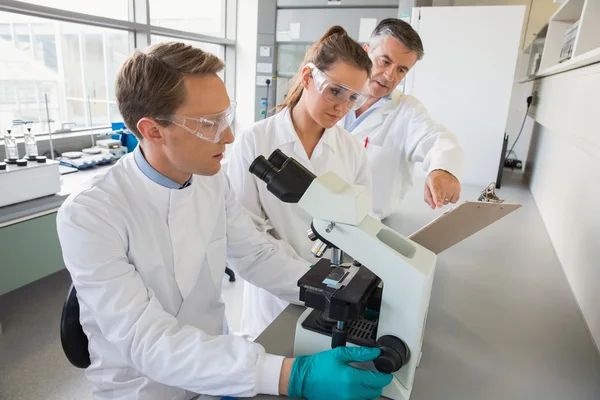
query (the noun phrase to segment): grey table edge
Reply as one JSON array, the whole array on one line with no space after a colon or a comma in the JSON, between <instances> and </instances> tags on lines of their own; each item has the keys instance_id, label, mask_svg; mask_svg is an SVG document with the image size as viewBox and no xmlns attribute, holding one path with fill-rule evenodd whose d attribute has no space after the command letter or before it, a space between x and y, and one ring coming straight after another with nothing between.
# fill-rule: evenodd
<instances>
[{"instance_id":1,"label":"grey table edge","mask_svg":"<svg viewBox=\"0 0 600 400\"><path fill-rule=\"evenodd\" d=\"M289 305L255 341L262 345L268 353L293 358L293 348L295 336L295 330L298 319L307 308L294 305ZM258 400L267 399L285 399L288 397L282 396L273 396L260 394L253 398ZM207 400L220 399L220 397L214 397L205 395L201 395L197 400Z\"/></svg>"},{"instance_id":2,"label":"grey table edge","mask_svg":"<svg viewBox=\"0 0 600 400\"><path fill-rule=\"evenodd\" d=\"M53 195L2 207L0 207L0 227L6 226L43 213L56 211L62 204L68 196L64 195Z\"/></svg>"}]
</instances>

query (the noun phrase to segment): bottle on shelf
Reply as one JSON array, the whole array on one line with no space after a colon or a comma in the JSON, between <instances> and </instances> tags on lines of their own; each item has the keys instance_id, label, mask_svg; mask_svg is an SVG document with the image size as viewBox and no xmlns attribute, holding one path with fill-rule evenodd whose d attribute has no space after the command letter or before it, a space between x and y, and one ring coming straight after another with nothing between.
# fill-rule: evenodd
<instances>
[{"instance_id":1,"label":"bottle on shelf","mask_svg":"<svg viewBox=\"0 0 600 400\"><path fill-rule=\"evenodd\" d=\"M24 136L26 159L31 161L35 161L38 155L38 149L36 140L35 135L31 132L31 128L28 127L26 133L24 133Z\"/></svg>"},{"instance_id":2,"label":"bottle on shelf","mask_svg":"<svg viewBox=\"0 0 600 400\"><path fill-rule=\"evenodd\" d=\"M17 144L16 137L11 134L11 130L7 129L7 133L4 136L5 151L6 155L6 159L11 161L19 159L18 149Z\"/></svg>"}]
</instances>

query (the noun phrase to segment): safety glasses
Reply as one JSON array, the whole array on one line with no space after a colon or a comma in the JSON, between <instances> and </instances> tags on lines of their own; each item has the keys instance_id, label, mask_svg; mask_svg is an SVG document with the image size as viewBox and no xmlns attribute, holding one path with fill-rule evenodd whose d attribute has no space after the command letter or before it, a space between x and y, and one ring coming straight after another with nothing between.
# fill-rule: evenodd
<instances>
[{"instance_id":1,"label":"safety glasses","mask_svg":"<svg viewBox=\"0 0 600 400\"><path fill-rule=\"evenodd\" d=\"M305 65L311 69L311 73L317 90L322 97L334 104L339 104L346 103L347 110L355 110L361 107L367 100L368 96L349 87L338 82L332 81L324 72L319 69L312 63L309 63Z\"/></svg>"},{"instance_id":2,"label":"safety glasses","mask_svg":"<svg viewBox=\"0 0 600 400\"><path fill-rule=\"evenodd\" d=\"M225 111L218 113L205 116L201 118L195 118L179 116L176 115L166 116L156 118L157 120L168 121L184 129L197 137L213 143L216 143L220 141L222 134L232 123L236 106L236 102L232 101L230 105Z\"/></svg>"}]
</instances>

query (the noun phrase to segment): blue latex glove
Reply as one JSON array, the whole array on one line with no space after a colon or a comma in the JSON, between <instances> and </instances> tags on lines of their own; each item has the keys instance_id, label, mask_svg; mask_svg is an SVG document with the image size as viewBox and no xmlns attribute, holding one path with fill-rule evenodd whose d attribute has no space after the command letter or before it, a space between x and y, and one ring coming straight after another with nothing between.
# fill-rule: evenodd
<instances>
[{"instance_id":1,"label":"blue latex glove","mask_svg":"<svg viewBox=\"0 0 600 400\"><path fill-rule=\"evenodd\" d=\"M303 398L309 400L321 400L342 399L346 400L363 399L375 399L382 395L382 389L392 382L392 375L378 372L361 370L348 365L351 362L367 362L376 359L380 354L380 350L376 348L360 347L347 347L343 346L310 356L301 356L297 357L292 367L288 391L288 397L293 398Z\"/></svg>"}]
</instances>

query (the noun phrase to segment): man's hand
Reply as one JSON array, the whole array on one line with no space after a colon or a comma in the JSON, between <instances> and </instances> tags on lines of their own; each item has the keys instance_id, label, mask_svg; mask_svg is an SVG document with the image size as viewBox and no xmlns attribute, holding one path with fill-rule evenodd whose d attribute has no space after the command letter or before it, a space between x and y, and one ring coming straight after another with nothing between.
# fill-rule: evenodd
<instances>
[{"instance_id":1,"label":"man's hand","mask_svg":"<svg viewBox=\"0 0 600 400\"><path fill-rule=\"evenodd\" d=\"M392 375L379 372L363 370L352 367L349 363L374 361L382 353L378 348L358 347L350 347L342 346L309 356L300 356L295 359L285 359L282 366L279 389L281 394L287 395L291 398L302 398L314 400L328 400L332 399L349 400L375 399L381 396L383 390L393 379ZM290 376L287 383L285 375Z\"/></svg>"},{"instance_id":2,"label":"man's hand","mask_svg":"<svg viewBox=\"0 0 600 400\"><path fill-rule=\"evenodd\" d=\"M459 200L461 189L461 185L457 178L451 174L443 170L433 170L427 177L425 186L424 199L427 204L433 209L437 207L441 208L449 203L455 203Z\"/></svg>"}]
</instances>

